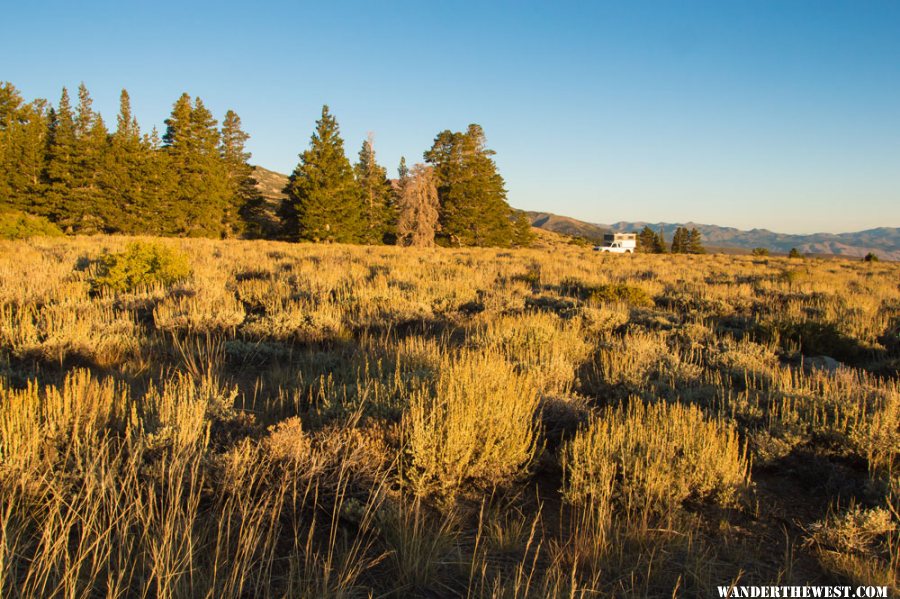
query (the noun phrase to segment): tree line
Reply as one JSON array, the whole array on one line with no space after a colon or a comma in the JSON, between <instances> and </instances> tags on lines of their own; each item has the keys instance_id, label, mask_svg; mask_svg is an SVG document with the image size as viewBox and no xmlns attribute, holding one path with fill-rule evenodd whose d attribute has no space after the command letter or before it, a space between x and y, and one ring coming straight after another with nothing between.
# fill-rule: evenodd
<instances>
[{"instance_id":1,"label":"tree line","mask_svg":"<svg viewBox=\"0 0 900 599\"><path fill-rule=\"evenodd\" d=\"M465 132L440 131L421 163L408 168L402 158L396 180L377 162L372 138L364 139L355 164L347 158L337 121L325 105L307 149L303 151L286 187L287 200L277 210L279 225L276 232L259 226L259 214L267 208L256 187L240 117L229 109L220 124L200 100L183 93L174 104L161 137L156 129L143 133L132 112L129 94L122 89L115 127L111 132L100 114L93 110L91 95L82 83L75 107L65 87L56 106L41 98L27 103L11 83L0 83L0 207L44 217L70 234L106 233L217 237L267 237L299 241L381 244L472 246L530 245L533 233L524 213L515 217L506 200L506 190L480 126L471 124Z\"/></svg>"},{"instance_id":2,"label":"tree line","mask_svg":"<svg viewBox=\"0 0 900 599\"><path fill-rule=\"evenodd\" d=\"M229 109L220 125L200 99L184 94L175 102L161 138L156 129L144 134L132 113L129 93L123 89L114 130L110 131L101 115L93 109L91 95L83 84L79 87L75 107L65 87L56 107L41 98L27 103L10 83L0 85L0 206L44 217L67 232L84 234L101 233L226 237L242 234L242 221L239 212L253 192L247 153L243 148L248 136L242 131L240 117Z\"/></svg>"},{"instance_id":3,"label":"tree line","mask_svg":"<svg viewBox=\"0 0 900 599\"><path fill-rule=\"evenodd\" d=\"M667 247L662 227L658 232L646 225L637 235L637 247L639 252L646 253L672 253L701 254L705 253L700 232L695 228L677 227L672 240L671 246Z\"/></svg>"}]
</instances>

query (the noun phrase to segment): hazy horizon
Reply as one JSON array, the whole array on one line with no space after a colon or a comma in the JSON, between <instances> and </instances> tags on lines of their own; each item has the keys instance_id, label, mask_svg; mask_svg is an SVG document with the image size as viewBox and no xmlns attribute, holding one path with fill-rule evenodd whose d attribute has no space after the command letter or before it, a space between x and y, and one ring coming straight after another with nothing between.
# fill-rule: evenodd
<instances>
[{"instance_id":1,"label":"hazy horizon","mask_svg":"<svg viewBox=\"0 0 900 599\"><path fill-rule=\"evenodd\" d=\"M900 4L889 2L750 3L532 4L391 4L388 9L361 3L329 4L328 9L273 2L247 9L241 3L157 4L132 8L97 1L72 5L52 1L38 6L12 5L4 12L9 26L0 44L7 59L1 79L11 81L27 99L43 97L56 104L63 84L72 92L83 80L107 123L114 123L120 88L128 88L142 128L160 127L182 91L202 98L220 120L229 107L238 112L250 137L253 164L288 173L307 144L322 105L328 103L340 124L347 154L353 161L367 132L374 132L378 159L394 177L400 156L417 163L439 130L463 130L470 121L482 125L508 189L508 203L517 208L555 213L594 223L626 221L693 222L788 233L839 233L900 225Z\"/></svg>"}]
</instances>

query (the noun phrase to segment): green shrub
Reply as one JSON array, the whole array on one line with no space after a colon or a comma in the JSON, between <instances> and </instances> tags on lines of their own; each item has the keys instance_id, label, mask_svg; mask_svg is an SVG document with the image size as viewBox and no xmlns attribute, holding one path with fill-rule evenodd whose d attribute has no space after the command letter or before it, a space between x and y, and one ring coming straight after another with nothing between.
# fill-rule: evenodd
<instances>
[{"instance_id":1,"label":"green shrub","mask_svg":"<svg viewBox=\"0 0 900 599\"><path fill-rule=\"evenodd\" d=\"M870 252L865 255L865 256L863 260L866 262L878 262L879 260L878 256L874 253Z\"/></svg>"},{"instance_id":2,"label":"green shrub","mask_svg":"<svg viewBox=\"0 0 900 599\"><path fill-rule=\"evenodd\" d=\"M100 258L93 284L95 288L106 288L116 291L131 291L144 286L164 285L168 286L184 280L190 276L191 270L187 255L160 244L143 242L134 242L129 244L124 252L106 255Z\"/></svg>"},{"instance_id":3,"label":"green shrub","mask_svg":"<svg viewBox=\"0 0 900 599\"><path fill-rule=\"evenodd\" d=\"M803 277L803 273L799 270L786 270L781 272L778 276L778 280L791 286L799 282Z\"/></svg>"},{"instance_id":4,"label":"green shrub","mask_svg":"<svg viewBox=\"0 0 900 599\"><path fill-rule=\"evenodd\" d=\"M787 257L794 259L798 258L802 259L802 255L797 248L792 248L789 253Z\"/></svg>"},{"instance_id":5,"label":"green shrub","mask_svg":"<svg viewBox=\"0 0 900 599\"><path fill-rule=\"evenodd\" d=\"M24 239L36 236L44 236L53 237L62 236L63 232L54 224L44 218L17 211L0 211L0 239L14 240L19 239Z\"/></svg>"},{"instance_id":6,"label":"green shrub","mask_svg":"<svg viewBox=\"0 0 900 599\"><path fill-rule=\"evenodd\" d=\"M615 283L595 285L586 283L576 278L566 278L560 282L560 293L583 300L594 300L598 302L621 303L639 307L650 307L654 305L654 301L643 288L623 283Z\"/></svg>"},{"instance_id":7,"label":"green shrub","mask_svg":"<svg viewBox=\"0 0 900 599\"><path fill-rule=\"evenodd\" d=\"M770 254L769 250L767 248L761 247L757 247L752 249L752 255L757 256L769 256Z\"/></svg>"},{"instance_id":8,"label":"green shrub","mask_svg":"<svg viewBox=\"0 0 900 599\"><path fill-rule=\"evenodd\" d=\"M645 307L649 307L655 305L649 294L642 288L621 283L601 285L593 288L590 293L590 298L598 301L624 303L632 306Z\"/></svg>"}]
</instances>

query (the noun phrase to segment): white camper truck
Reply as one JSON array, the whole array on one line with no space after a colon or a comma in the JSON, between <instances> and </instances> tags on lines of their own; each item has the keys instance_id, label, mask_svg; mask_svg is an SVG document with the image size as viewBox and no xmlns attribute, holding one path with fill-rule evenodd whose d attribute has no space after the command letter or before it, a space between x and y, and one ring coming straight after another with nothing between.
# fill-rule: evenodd
<instances>
[{"instance_id":1,"label":"white camper truck","mask_svg":"<svg viewBox=\"0 0 900 599\"><path fill-rule=\"evenodd\" d=\"M630 254L635 253L637 242L635 233L611 233L604 235L604 243L593 247L594 251L609 253Z\"/></svg>"}]
</instances>

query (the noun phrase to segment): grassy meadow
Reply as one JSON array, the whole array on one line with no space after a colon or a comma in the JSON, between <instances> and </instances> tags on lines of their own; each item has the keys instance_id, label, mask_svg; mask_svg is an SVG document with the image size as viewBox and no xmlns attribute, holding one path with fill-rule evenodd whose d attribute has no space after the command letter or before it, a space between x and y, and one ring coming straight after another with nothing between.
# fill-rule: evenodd
<instances>
[{"instance_id":1,"label":"grassy meadow","mask_svg":"<svg viewBox=\"0 0 900 599\"><path fill-rule=\"evenodd\" d=\"M545 236L535 249L427 249L99 236L0 242L0 597L485 597L714 596L716 585L782 583L900 585L900 264L717 255L602 255ZM165 247L161 279L130 279L109 256L140 254L148 247Z\"/></svg>"}]
</instances>

